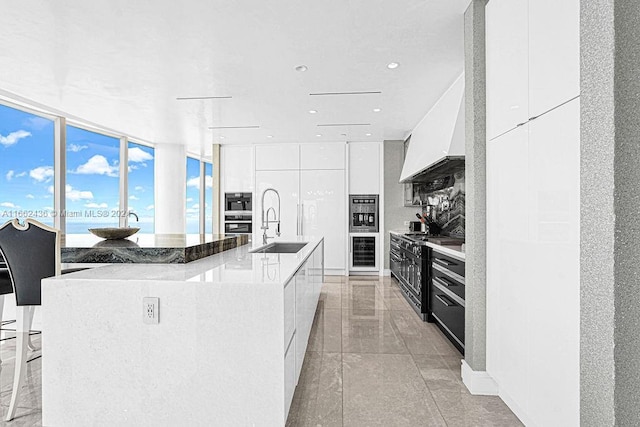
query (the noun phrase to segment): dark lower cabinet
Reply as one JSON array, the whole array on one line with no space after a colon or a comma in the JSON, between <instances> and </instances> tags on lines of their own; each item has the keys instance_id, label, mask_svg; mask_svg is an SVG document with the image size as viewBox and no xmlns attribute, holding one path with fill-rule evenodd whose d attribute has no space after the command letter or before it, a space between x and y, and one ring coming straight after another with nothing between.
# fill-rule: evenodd
<instances>
[{"instance_id":1,"label":"dark lower cabinet","mask_svg":"<svg viewBox=\"0 0 640 427\"><path fill-rule=\"evenodd\" d=\"M438 252L434 250L432 256L431 282L429 289L430 314L429 319L436 324L459 351L464 355L465 331L465 267L464 262Z\"/></svg>"}]
</instances>

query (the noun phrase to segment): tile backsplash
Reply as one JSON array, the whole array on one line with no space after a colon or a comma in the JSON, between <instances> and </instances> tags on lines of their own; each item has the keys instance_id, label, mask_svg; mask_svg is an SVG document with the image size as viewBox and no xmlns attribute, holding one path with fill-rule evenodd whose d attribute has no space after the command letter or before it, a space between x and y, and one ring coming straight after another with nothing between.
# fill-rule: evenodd
<instances>
[{"instance_id":1,"label":"tile backsplash","mask_svg":"<svg viewBox=\"0 0 640 427\"><path fill-rule=\"evenodd\" d=\"M413 200L421 202L422 213L426 214L442 228L442 234L460 237L465 237L465 173L463 169L454 173L442 181L443 185L437 186L435 190L433 183L423 184L413 183Z\"/></svg>"}]
</instances>

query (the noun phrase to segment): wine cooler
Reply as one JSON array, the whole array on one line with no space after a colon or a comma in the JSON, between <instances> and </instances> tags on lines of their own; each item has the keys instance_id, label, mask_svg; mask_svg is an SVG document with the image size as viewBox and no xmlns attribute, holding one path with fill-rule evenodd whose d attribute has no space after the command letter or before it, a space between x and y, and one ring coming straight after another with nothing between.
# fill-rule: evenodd
<instances>
[{"instance_id":1,"label":"wine cooler","mask_svg":"<svg viewBox=\"0 0 640 427\"><path fill-rule=\"evenodd\" d=\"M374 234L370 234L366 235L350 235L350 271L377 271L378 269L377 263L378 259L377 252L377 242L378 236Z\"/></svg>"}]
</instances>

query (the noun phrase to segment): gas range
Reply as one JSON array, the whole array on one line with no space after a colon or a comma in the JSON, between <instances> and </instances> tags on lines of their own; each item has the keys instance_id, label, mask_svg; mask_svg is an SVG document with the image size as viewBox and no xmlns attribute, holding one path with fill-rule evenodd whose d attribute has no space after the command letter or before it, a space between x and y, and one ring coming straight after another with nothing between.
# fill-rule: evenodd
<instances>
[{"instance_id":1,"label":"gas range","mask_svg":"<svg viewBox=\"0 0 640 427\"><path fill-rule=\"evenodd\" d=\"M446 236L436 235L432 235L424 233L405 233L403 236L413 242L419 244L423 244L428 242L440 245L459 245L463 244L465 239Z\"/></svg>"}]
</instances>

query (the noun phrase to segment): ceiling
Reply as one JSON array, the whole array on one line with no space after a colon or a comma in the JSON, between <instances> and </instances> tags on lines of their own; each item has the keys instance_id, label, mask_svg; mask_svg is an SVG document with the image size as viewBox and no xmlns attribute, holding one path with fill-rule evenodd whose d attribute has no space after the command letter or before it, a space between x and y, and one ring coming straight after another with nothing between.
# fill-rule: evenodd
<instances>
[{"instance_id":1,"label":"ceiling","mask_svg":"<svg viewBox=\"0 0 640 427\"><path fill-rule=\"evenodd\" d=\"M188 151L209 156L212 143L246 143L330 141L375 141L404 138L463 70L463 13L470 0L274 0L169 0L142 1L84 0L27 0L5 4L0 15L0 95L29 102L149 142L186 144ZM309 93L379 91L379 94L313 96ZM176 100L180 97L205 97L232 96L224 99ZM218 127L260 126L252 129L209 129ZM317 126L321 124L361 124L356 126ZM305 64L309 70L298 73L294 67ZM391 61L401 64L395 69L386 68Z\"/></svg>"}]
</instances>

